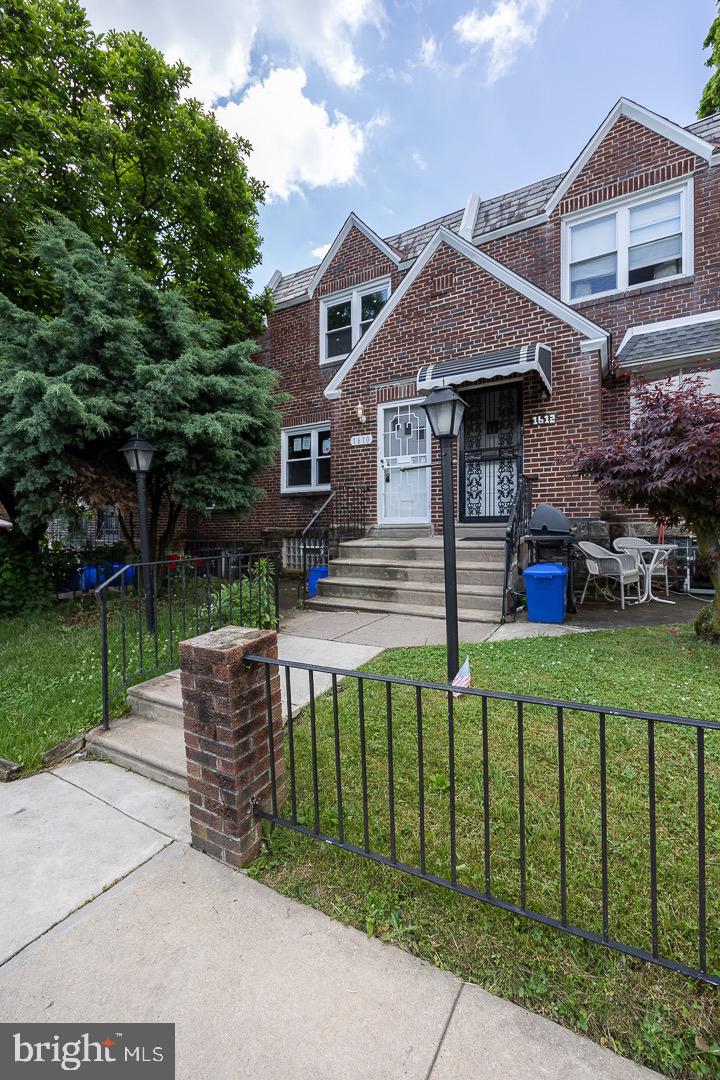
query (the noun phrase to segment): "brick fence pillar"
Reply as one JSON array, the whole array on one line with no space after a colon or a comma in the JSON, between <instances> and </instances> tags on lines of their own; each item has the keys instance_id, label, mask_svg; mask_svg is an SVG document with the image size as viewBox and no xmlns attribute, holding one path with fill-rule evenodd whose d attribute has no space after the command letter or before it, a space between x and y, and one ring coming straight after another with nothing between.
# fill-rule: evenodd
<instances>
[{"instance_id":1,"label":"brick fence pillar","mask_svg":"<svg viewBox=\"0 0 720 1080\"><path fill-rule=\"evenodd\" d=\"M229 625L179 644L192 840L192 846L234 867L242 867L259 853L261 821L253 815L252 804L254 799L267 811L272 807L272 777L274 764L277 805L281 810L285 793L284 738L279 673L278 668L245 660L247 654L277 657L277 633ZM270 721L268 713L268 674L269 680Z\"/></svg>"}]
</instances>

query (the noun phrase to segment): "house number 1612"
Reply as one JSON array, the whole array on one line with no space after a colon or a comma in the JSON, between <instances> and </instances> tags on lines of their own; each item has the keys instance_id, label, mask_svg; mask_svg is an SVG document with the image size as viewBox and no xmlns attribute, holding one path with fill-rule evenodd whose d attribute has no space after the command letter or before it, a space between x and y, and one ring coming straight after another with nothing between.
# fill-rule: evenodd
<instances>
[{"instance_id":1,"label":"house number 1612","mask_svg":"<svg viewBox=\"0 0 720 1080\"><path fill-rule=\"evenodd\" d=\"M556 413L548 413L546 414L537 414L532 416L532 425L535 426L550 425L556 423Z\"/></svg>"}]
</instances>

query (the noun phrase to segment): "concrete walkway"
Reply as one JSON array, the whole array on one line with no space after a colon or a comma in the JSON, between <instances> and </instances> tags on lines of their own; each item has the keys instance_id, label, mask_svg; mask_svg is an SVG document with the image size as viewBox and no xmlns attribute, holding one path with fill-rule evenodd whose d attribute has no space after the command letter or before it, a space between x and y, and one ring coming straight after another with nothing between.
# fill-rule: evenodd
<instances>
[{"instance_id":1,"label":"concrete walkway","mask_svg":"<svg viewBox=\"0 0 720 1080\"><path fill-rule=\"evenodd\" d=\"M282 618L282 634L301 636L306 639L317 638L326 641L371 646L381 649L445 644L445 619L394 615L372 614L365 612L341 611L307 611L291 611ZM560 636L586 629L570 625L533 624L522 621L500 624L465 622L459 621L460 642L468 644L538 636Z\"/></svg>"},{"instance_id":2,"label":"concrete walkway","mask_svg":"<svg viewBox=\"0 0 720 1080\"><path fill-rule=\"evenodd\" d=\"M187 803L181 794L102 762L76 762L43 775L0 786L0 853L7 872L0 879L0 956L13 958L0 965L0 1015L5 1022L175 1022L178 1080L534 1080L648 1080L655 1075L554 1024L286 898L187 847Z\"/></svg>"}]
</instances>

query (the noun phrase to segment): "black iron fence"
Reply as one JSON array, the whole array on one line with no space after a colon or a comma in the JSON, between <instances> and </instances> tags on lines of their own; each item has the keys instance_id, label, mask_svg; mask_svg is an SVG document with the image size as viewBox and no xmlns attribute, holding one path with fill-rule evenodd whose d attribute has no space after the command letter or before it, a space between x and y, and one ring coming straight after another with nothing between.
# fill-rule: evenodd
<instances>
[{"instance_id":1,"label":"black iron fence","mask_svg":"<svg viewBox=\"0 0 720 1080\"><path fill-rule=\"evenodd\" d=\"M113 702L124 699L125 690L132 684L172 669L179 663L178 648L180 641L228 624L266 628L277 627L279 618L279 585L280 557L278 552L225 552L210 555L126 565L107 578L95 591L100 606L103 727L109 727Z\"/></svg>"},{"instance_id":2,"label":"black iron fence","mask_svg":"<svg viewBox=\"0 0 720 1080\"><path fill-rule=\"evenodd\" d=\"M720 915L720 723L475 689L451 689L448 685L249 655L248 660L266 665L268 689L272 665L280 667L288 719L306 679L308 704L302 723L287 723L286 778L272 776L272 809L255 808L256 816L543 925L720 987L720 944L716 929ZM268 736L272 761L272 706L268 690ZM314 700L323 679L328 693Z\"/></svg>"}]
</instances>

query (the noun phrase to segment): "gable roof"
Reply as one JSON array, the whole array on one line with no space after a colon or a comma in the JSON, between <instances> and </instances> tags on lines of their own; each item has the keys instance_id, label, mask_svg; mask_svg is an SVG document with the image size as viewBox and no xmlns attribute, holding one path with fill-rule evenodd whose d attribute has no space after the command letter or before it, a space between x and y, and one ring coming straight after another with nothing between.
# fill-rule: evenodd
<instances>
[{"instance_id":1,"label":"gable roof","mask_svg":"<svg viewBox=\"0 0 720 1080\"><path fill-rule=\"evenodd\" d=\"M472 244L480 244L498 236L532 227L547 220L551 200L559 202L558 192L577 162L594 153L599 132L608 130L621 114L634 119L684 145L692 146L696 154L700 149L705 160L720 162L720 139L720 112L691 124L684 128L622 97L602 123L569 171L557 174L506 193L479 201L472 231ZM350 215L359 228L374 242L387 245L400 255L402 265L418 257L437 230L441 226L467 238L468 232L463 228L465 212L462 208L437 217L428 222L396 233L382 240L354 215ZM328 252L322 263L282 276L274 287L273 293L276 305L281 307L305 301L312 295L311 284L318 273L329 264L332 252Z\"/></svg>"},{"instance_id":2,"label":"gable roof","mask_svg":"<svg viewBox=\"0 0 720 1080\"><path fill-rule=\"evenodd\" d=\"M379 251L397 266L401 260L400 255L387 242L383 240L355 214L351 212L335 238L332 244L309 281L307 288L308 293L311 297L339 249L351 230L355 228L377 247Z\"/></svg>"},{"instance_id":3,"label":"gable roof","mask_svg":"<svg viewBox=\"0 0 720 1080\"><path fill-rule=\"evenodd\" d=\"M549 217L582 171L610 130L621 117L625 117L638 123L704 159L710 161L717 148L695 133L626 98L620 98L590 139L549 198L544 208L545 215ZM720 157L716 155L718 162Z\"/></svg>"},{"instance_id":4,"label":"gable roof","mask_svg":"<svg viewBox=\"0 0 720 1080\"><path fill-rule=\"evenodd\" d=\"M408 291L441 244L445 243L496 279L504 283L585 336L586 340L581 346L582 351L600 351L603 359L603 367L607 366L608 332L574 309L560 301L445 227L440 226L374 321L353 349L325 389L325 396L332 400L341 396L340 385Z\"/></svg>"}]
</instances>

